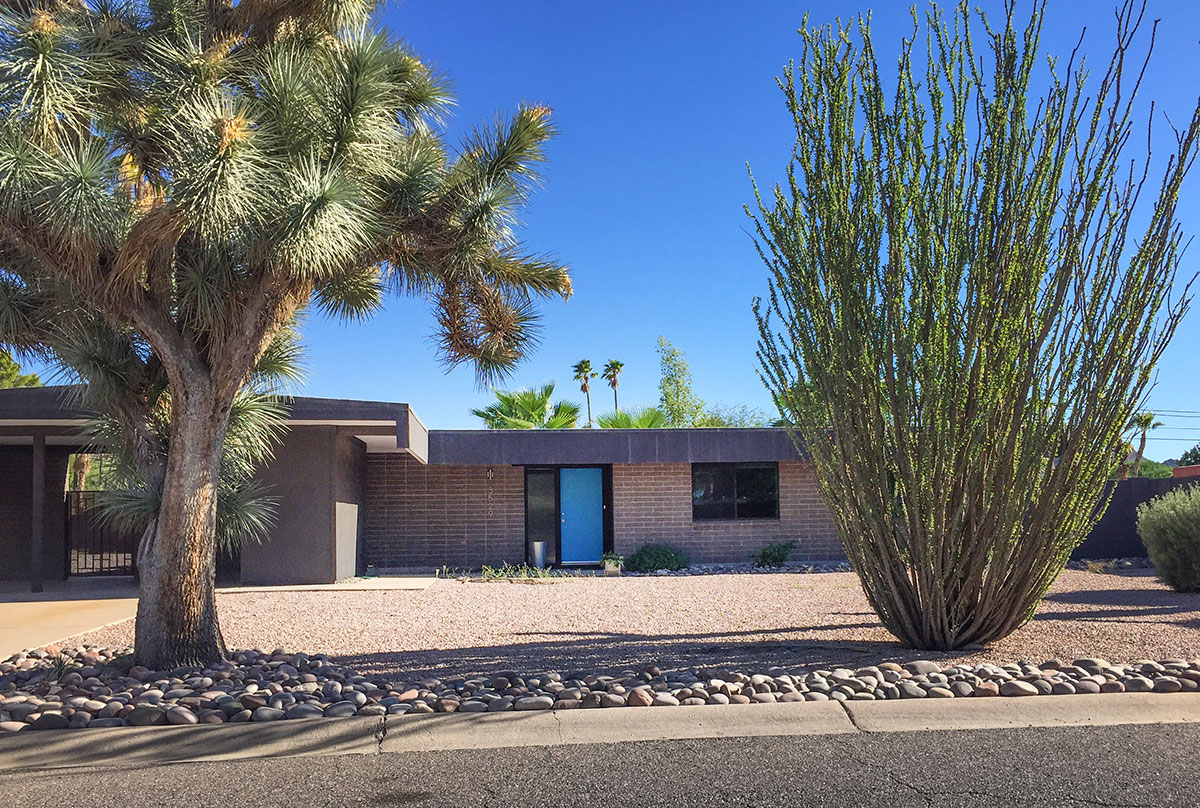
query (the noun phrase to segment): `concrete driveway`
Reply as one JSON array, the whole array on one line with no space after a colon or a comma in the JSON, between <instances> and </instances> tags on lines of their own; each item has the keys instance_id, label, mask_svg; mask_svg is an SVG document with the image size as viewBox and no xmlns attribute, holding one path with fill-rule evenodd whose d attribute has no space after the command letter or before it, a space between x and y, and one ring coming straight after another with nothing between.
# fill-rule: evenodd
<instances>
[{"instance_id":1,"label":"concrete driveway","mask_svg":"<svg viewBox=\"0 0 1200 808\"><path fill-rule=\"evenodd\" d=\"M0 592L0 659L26 649L41 647L71 636L90 631L135 617L136 611L136 587L130 582L119 582L90 586L73 581L71 585L47 585L47 592L30 594L23 586L7 585Z\"/></svg>"}]
</instances>

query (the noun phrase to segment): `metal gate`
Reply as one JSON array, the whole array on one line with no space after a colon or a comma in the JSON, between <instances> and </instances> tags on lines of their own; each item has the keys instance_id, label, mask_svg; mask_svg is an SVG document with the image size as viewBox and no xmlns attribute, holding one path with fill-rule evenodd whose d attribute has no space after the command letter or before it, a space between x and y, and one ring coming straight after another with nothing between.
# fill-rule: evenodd
<instances>
[{"instance_id":1,"label":"metal gate","mask_svg":"<svg viewBox=\"0 0 1200 808\"><path fill-rule=\"evenodd\" d=\"M68 575L78 576L97 575L132 575L134 571L134 561L139 537L118 529L103 522L98 504L99 491L68 491L66 495L66 571Z\"/></svg>"}]
</instances>

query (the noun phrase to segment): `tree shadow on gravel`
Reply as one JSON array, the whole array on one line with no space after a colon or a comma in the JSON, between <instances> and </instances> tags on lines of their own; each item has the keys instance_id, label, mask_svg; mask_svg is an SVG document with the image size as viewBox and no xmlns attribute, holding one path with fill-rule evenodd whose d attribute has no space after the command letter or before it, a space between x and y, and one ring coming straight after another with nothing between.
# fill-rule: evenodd
<instances>
[{"instance_id":1,"label":"tree shadow on gravel","mask_svg":"<svg viewBox=\"0 0 1200 808\"><path fill-rule=\"evenodd\" d=\"M1175 593L1169 589L1138 589L1086 590L1048 594L1044 599L1045 604L1058 604L1077 608L1056 611L1043 608L1034 617L1034 621L1059 620L1073 620L1087 622L1101 622L1112 621L1157 623L1193 629L1200 628L1200 595ZM1177 615L1184 619L1172 619Z\"/></svg>"},{"instance_id":2,"label":"tree shadow on gravel","mask_svg":"<svg viewBox=\"0 0 1200 808\"><path fill-rule=\"evenodd\" d=\"M962 654L907 650L896 641L818 640L767 640L743 642L680 642L681 637L599 633L580 638L576 633L564 640L426 651L339 655L337 661L368 675L395 682L415 682L423 679L493 674L498 671L513 671L527 676L549 672L618 673L624 669L657 666L663 669L726 668L761 671L771 667L856 667L888 661L902 662L917 659L962 658ZM818 628L848 628L844 625Z\"/></svg>"}]
</instances>

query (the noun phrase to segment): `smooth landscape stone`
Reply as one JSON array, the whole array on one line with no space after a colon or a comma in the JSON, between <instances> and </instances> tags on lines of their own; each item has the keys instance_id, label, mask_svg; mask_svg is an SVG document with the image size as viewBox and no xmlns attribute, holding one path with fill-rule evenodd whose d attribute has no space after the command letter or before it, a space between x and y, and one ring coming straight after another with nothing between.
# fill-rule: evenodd
<instances>
[{"instance_id":1,"label":"smooth landscape stone","mask_svg":"<svg viewBox=\"0 0 1200 808\"><path fill-rule=\"evenodd\" d=\"M1153 692L1160 693L1173 693L1178 692L1184 688L1179 680L1171 677L1161 677L1154 680L1152 688Z\"/></svg>"},{"instance_id":2,"label":"smooth landscape stone","mask_svg":"<svg viewBox=\"0 0 1200 808\"><path fill-rule=\"evenodd\" d=\"M1125 692L1125 687L1120 681L1107 681L1100 685L1100 692L1105 694L1120 693Z\"/></svg>"},{"instance_id":3,"label":"smooth landscape stone","mask_svg":"<svg viewBox=\"0 0 1200 808\"><path fill-rule=\"evenodd\" d=\"M623 695L606 692L601 694L601 699L600 706L605 708L618 707L626 707L626 699Z\"/></svg>"},{"instance_id":4,"label":"smooth landscape stone","mask_svg":"<svg viewBox=\"0 0 1200 808\"><path fill-rule=\"evenodd\" d=\"M481 700L472 699L461 702L458 707L458 712L465 713L486 712L488 709L488 702Z\"/></svg>"},{"instance_id":5,"label":"smooth landscape stone","mask_svg":"<svg viewBox=\"0 0 1200 808\"><path fill-rule=\"evenodd\" d=\"M1076 688L1072 683L1063 681L1057 681L1052 683L1051 694L1056 695L1072 695L1076 693Z\"/></svg>"},{"instance_id":6,"label":"smooth landscape stone","mask_svg":"<svg viewBox=\"0 0 1200 808\"><path fill-rule=\"evenodd\" d=\"M125 718L126 722L132 726L147 726L164 725L168 722L165 712L157 706L146 704L135 706Z\"/></svg>"},{"instance_id":7,"label":"smooth landscape stone","mask_svg":"<svg viewBox=\"0 0 1200 808\"><path fill-rule=\"evenodd\" d=\"M1133 676L1126 679L1123 683L1127 692L1149 692L1154 689L1154 684L1150 680L1140 676Z\"/></svg>"},{"instance_id":8,"label":"smooth landscape stone","mask_svg":"<svg viewBox=\"0 0 1200 808\"><path fill-rule=\"evenodd\" d=\"M632 707L647 707L653 704L654 698L652 694L647 690L643 688L635 688L626 694L626 705Z\"/></svg>"},{"instance_id":9,"label":"smooth landscape stone","mask_svg":"<svg viewBox=\"0 0 1200 808\"><path fill-rule=\"evenodd\" d=\"M30 729L37 730L67 729L70 725L70 718L62 713L58 712L42 712L30 725Z\"/></svg>"},{"instance_id":10,"label":"smooth landscape stone","mask_svg":"<svg viewBox=\"0 0 1200 808\"><path fill-rule=\"evenodd\" d=\"M906 680L902 680L896 685L900 692L902 698L925 698L927 694L925 690L916 684Z\"/></svg>"},{"instance_id":11,"label":"smooth landscape stone","mask_svg":"<svg viewBox=\"0 0 1200 808\"><path fill-rule=\"evenodd\" d=\"M718 705L727 705L731 702L729 696L719 692L710 694L706 702L707 704Z\"/></svg>"},{"instance_id":12,"label":"smooth landscape stone","mask_svg":"<svg viewBox=\"0 0 1200 808\"><path fill-rule=\"evenodd\" d=\"M1032 696L1039 695L1040 690L1031 683L1020 680L1012 680L1004 682L1000 687L999 692L1001 696L1011 697Z\"/></svg>"},{"instance_id":13,"label":"smooth landscape stone","mask_svg":"<svg viewBox=\"0 0 1200 808\"><path fill-rule=\"evenodd\" d=\"M331 704L323 710L324 716L333 718L340 717L346 717L354 715L358 708L351 702L343 701L339 701Z\"/></svg>"},{"instance_id":14,"label":"smooth landscape stone","mask_svg":"<svg viewBox=\"0 0 1200 808\"><path fill-rule=\"evenodd\" d=\"M552 708L554 704L553 699L549 696L534 696L518 699L514 704L514 709L518 711L540 710L544 710Z\"/></svg>"},{"instance_id":15,"label":"smooth landscape stone","mask_svg":"<svg viewBox=\"0 0 1200 808\"><path fill-rule=\"evenodd\" d=\"M955 696L954 692L950 689L943 687L932 687L927 692L927 696L931 698L954 698Z\"/></svg>"},{"instance_id":16,"label":"smooth landscape stone","mask_svg":"<svg viewBox=\"0 0 1200 808\"><path fill-rule=\"evenodd\" d=\"M7 721L0 721L0 732L15 732L25 730L29 725L22 721L5 720Z\"/></svg>"},{"instance_id":17,"label":"smooth landscape stone","mask_svg":"<svg viewBox=\"0 0 1200 808\"><path fill-rule=\"evenodd\" d=\"M110 728L121 727L127 725L123 718L112 717L104 717L91 720L87 727L91 729Z\"/></svg>"},{"instance_id":18,"label":"smooth landscape stone","mask_svg":"<svg viewBox=\"0 0 1200 808\"><path fill-rule=\"evenodd\" d=\"M196 713L186 708L177 706L168 708L165 714L168 723L174 725L189 725L198 723L198 718Z\"/></svg>"},{"instance_id":19,"label":"smooth landscape stone","mask_svg":"<svg viewBox=\"0 0 1200 808\"><path fill-rule=\"evenodd\" d=\"M355 714L357 716L366 716L379 717L387 714L387 708L377 704L366 704L358 709Z\"/></svg>"},{"instance_id":20,"label":"smooth landscape stone","mask_svg":"<svg viewBox=\"0 0 1200 808\"><path fill-rule=\"evenodd\" d=\"M902 666L903 670L915 675L926 675L939 672L941 670L941 666L934 662L925 660L918 660L906 663Z\"/></svg>"},{"instance_id":21,"label":"smooth landscape stone","mask_svg":"<svg viewBox=\"0 0 1200 808\"><path fill-rule=\"evenodd\" d=\"M283 710L266 706L262 706L255 709L252 713L251 720L257 722L277 721L285 718L285 714Z\"/></svg>"},{"instance_id":22,"label":"smooth landscape stone","mask_svg":"<svg viewBox=\"0 0 1200 808\"><path fill-rule=\"evenodd\" d=\"M286 711L285 715L288 720L303 719L320 718L324 716L324 711L318 704L310 703L298 703L289 707Z\"/></svg>"}]
</instances>

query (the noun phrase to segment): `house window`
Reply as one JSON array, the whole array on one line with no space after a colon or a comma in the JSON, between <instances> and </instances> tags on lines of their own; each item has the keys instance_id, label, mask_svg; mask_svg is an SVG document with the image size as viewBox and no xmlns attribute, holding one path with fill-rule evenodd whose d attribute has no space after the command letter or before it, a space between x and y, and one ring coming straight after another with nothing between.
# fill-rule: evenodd
<instances>
[{"instance_id":1,"label":"house window","mask_svg":"<svg viewBox=\"0 0 1200 808\"><path fill-rule=\"evenodd\" d=\"M776 463L704 463L692 465L693 519L697 521L747 519L775 519L779 516L778 467Z\"/></svg>"}]
</instances>

